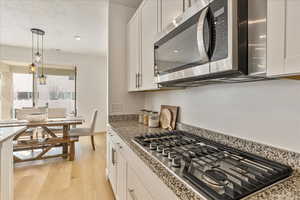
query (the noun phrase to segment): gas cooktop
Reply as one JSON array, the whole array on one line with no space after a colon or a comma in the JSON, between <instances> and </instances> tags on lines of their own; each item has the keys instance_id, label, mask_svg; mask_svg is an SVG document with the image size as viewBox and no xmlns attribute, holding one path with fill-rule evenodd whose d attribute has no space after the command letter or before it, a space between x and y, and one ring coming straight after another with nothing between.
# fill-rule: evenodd
<instances>
[{"instance_id":1,"label":"gas cooktop","mask_svg":"<svg viewBox=\"0 0 300 200\"><path fill-rule=\"evenodd\" d=\"M152 134L147 134L136 137L132 140L142 149L155 157L169 170L188 183L202 195L209 199L216 200L235 200L240 199L249 195L291 175L292 171L290 167L263 158L249 153L238 150L192 134L180 131L167 132Z\"/></svg>"}]
</instances>

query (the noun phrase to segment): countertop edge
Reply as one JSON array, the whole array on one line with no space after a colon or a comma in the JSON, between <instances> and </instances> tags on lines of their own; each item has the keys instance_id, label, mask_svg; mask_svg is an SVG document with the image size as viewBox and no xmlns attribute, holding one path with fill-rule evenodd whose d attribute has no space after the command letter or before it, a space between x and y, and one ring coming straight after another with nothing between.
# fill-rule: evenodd
<instances>
[{"instance_id":1,"label":"countertop edge","mask_svg":"<svg viewBox=\"0 0 300 200\"><path fill-rule=\"evenodd\" d=\"M278 198L284 200L298 200L298 195L300 200L300 175L296 170L290 177L263 189L247 197L243 198L245 200L273 200L274 198ZM150 165L152 161L147 161L147 159L142 155L141 155L140 151L134 148L134 143L127 140L122 134L123 133L119 133L121 127L114 127L113 123L119 123L117 122L111 122L107 124L109 125L108 126L119 135L130 148L158 177L160 179L171 189L178 197L180 199L187 199L185 198L180 198L182 197L174 187L172 187L166 182L165 177L160 177L161 173L156 170L154 166L148 166ZM204 200L202 197L195 197L195 195L199 195L195 193L195 194L191 194L194 198L192 199L195 199L200 200L198 199ZM130 123L134 122L135 121L127 120L122 121ZM183 192L185 197L187 191ZM154 159L148 155L147 155L150 159ZM288 189L289 187L293 188L289 190ZM285 196L285 199L280 197ZM188 193L192 192L194 191L188 191L190 192ZM173 178L177 178L175 177L170 177ZM158 164L162 165L161 163Z\"/></svg>"},{"instance_id":2,"label":"countertop edge","mask_svg":"<svg viewBox=\"0 0 300 200\"><path fill-rule=\"evenodd\" d=\"M22 127L4 127L0 128L1 129L13 129L11 130L6 130L10 132L8 133L6 133L4 137L0 137L0 143L2 143L8 140L18 134L26 130L26 127L24 126L20 126Z\"/></svg>"}]
</instances>

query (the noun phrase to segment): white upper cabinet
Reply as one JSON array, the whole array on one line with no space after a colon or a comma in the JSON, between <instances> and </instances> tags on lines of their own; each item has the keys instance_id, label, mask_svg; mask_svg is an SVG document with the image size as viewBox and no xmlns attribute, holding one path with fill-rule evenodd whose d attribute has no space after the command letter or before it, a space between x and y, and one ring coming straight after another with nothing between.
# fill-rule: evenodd
<instances>
[{"instance_id":1,"label":"white upper cabinet","mask_svg":"<svg viewBox=\"0 0 300 200\"><path fill-rule=\"evenodd\" d=\"M300 17L300 0L268 0L267 21L267 63L267 72L268 76L278 76L287 75L300 74L300 48L299 43L300 27L298 24L298 20Z\"/></svg>"},{"instance_id":2,"label":"white upper cabinet","mask_svg":"<svg viewBox=\"0 0 300 200\"><path fill-rule=\"evenodd\" d=\"M138 9L137 11L130 21L127 26L127 58L128 80L128 91L138 91L157 90L158 88L157 84L154 83L154 38L158 31L158 0L145 0Z\"/></svg>"},{"instance_id":3,"label":"white upper cabinet","mask_svg":"<svg viewBox=\"0 0 300 200\"><path fill-rule=\"evenodd\" d=\"M140 18L139 13L136 13L132 18L128 24L127 27L127 60L128 80L128 90L130 91L134 91L138 90L138 77L140 69L140 38L141 40L140 33Z\"/></svg>"},{"instance_id":4,"label":"white upper cabinet","mask_svg":"<svg viewBox=\"0 0 300 200\"><path fill-rule=\"evenodd\" d=\"M141 61L140 84L140 89L144 90L148 90L157 89L157 84L154 83L154 39L158 31L158 7L157 0L145 0L141 6Z\"/></svg>"},{"instance_id":5,"label":"white upper cabinet","mask_svg":"<svg viewBox=\"0 0 300 200\"><path fill-rule=\"evenodd\" d=\"M132 92L137 91L142 91L159 90L158 85L154 83L155 78L154 69L154 40L157 33L165 29L177 17L183 13L183 0L144 0L130 21L127 26L127 58L128 80L128 91Z\"/></svg>"},{"instance_id":6,"label":"white upper cabinet","mask_svg":"<svg viewBox=\"0 0 300 200\"><path fill-rule=\"evenodd\" d=\"M183 0L160 0L161 4L161 20L162 30L166 29L173 21L175 19L183 13Z\"/></svg>"}]
</instances>

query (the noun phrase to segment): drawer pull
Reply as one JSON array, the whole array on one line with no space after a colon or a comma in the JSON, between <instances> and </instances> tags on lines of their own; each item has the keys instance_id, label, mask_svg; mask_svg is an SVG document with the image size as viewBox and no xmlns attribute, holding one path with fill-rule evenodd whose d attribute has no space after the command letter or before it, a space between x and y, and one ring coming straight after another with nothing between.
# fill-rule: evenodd
<instances>
[{"instance_id":1,"label":"drawer pull","mask_svg":"<svg viewBox=\"0 0 300 200\"><path fill-rule=\"evenodd\" d=\"M128 191L130 195L132 200L137 200L135 193L135 190L133 189L128 189Z\"/></svg>"},{"instance_id":2,"label":"drawer pull","mask_svg":"<svg viewBox=\"0 0 300 200\"><path fill-rule=\"evenodd\" d=\"M113 154L111 155L112 161L113 166L115 166L116 163L115 158L115 152L116 152L114 148L113 147L111 153Z\"/></svg>"},{"instance_id":3,"label":"drawer pull","mask_svg":"<svg viewBox=\"0 0 300 200\"><path fill-rule=\"evenodd\" d=\"M120 150L121 149L123 148L120 143L117 143L117 144Z\"/></svg>"}]
</instances>

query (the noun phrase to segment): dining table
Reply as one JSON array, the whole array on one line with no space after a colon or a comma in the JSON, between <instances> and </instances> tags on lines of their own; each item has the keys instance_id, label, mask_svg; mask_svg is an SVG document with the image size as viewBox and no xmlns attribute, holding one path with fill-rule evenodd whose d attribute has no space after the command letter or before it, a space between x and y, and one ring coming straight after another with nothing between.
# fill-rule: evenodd
<instances>
[{"instance_id":1,"label":"dining table","mask_svg":"<svg viewBox=\"0 0 300 200\"><path fill-rule=\"evenodd\" d=\"M33 157L29 158L22 158L14 154L14 163L22 162L38 160L46 159L50 158L57 157L69 158L70 161L74 160L75 148L75 144L78 140L78 137L72 137L69 135L69 131L72 126L80 125L83 124L84 120L82 117L67 117L65 118L61 118L49 119L42 121L34 122L26 120L20 120L14 119L10 120L0 121L0 128L9 127L26 127L21 132L14 136L13 140L14 142L14 152L39 149L41 150L38 154ZM49 135L47 138L40 138L23 140L24 136L30 131L39 128L40 128ZM54 155L46 155L50 150L58 147L62 147L62 153ZM53 131L53 128L60 128L62 132ZM70 150L68 149L70 145Z\"/></svg>"}]
</instances>

